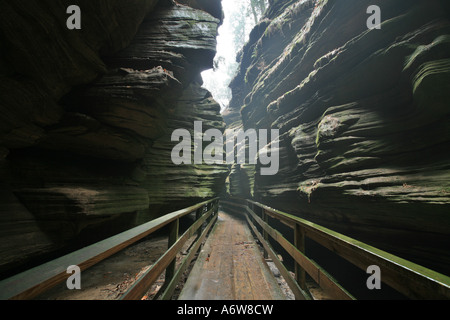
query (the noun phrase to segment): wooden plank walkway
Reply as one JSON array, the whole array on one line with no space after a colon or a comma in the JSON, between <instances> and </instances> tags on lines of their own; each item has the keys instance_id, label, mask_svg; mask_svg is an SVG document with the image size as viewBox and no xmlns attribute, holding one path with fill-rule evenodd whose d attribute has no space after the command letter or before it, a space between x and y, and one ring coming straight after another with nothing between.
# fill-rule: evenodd
<instances>
[{"instance_id":1,"label":"wooden plank walkway","mask_svg":"<svg viewBox=\"0 0 450 320\"><path fill-rule=\"evenodd\" d=\"M187 281L180 295L178 300L282 300L286 299L269 268L263 258L245 220L220 210L217 222L200 253Z\"/></svg>"}]
</instances>

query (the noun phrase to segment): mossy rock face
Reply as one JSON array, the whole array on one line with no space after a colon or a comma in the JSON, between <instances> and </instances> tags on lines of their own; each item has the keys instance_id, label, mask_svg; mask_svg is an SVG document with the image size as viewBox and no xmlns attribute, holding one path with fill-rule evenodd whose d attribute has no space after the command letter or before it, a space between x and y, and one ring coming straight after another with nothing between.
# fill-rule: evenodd
<instances>
[{"instance_id":1,"label":"mossy rock face","mask_svg":"<svg viewBox=\"0 0 450 320\"><path fill-rule=\"evenodd\" d=\"M342 129L342 124L339 120L338 118L331 116L325 116L319 124L318 127L317 139L316 140L317 145L319 145L321 141L329 139L333 139Z\"/></svg>"},{"instance_id":2,"label":"mossy rock face","mask_svg":"<svg viewBox=\"0 0 450 320\"><path fill-rule=\"evenodd\" d=\"M421 65L414 78L413 85L413 91L415 103L421 114L428 120L433 119L440 115L444 117L448 114L448 107L446 103L450 97L450 59L443 59L427 62Z\"/></svg>"},{"instance_id":3,"label":"mossy rock face","mask_svg":"<svg viewBox=\"0 0 450 320\"><path fill-rule=\"evenodd\" d=\"M310 6L281 0L268 10L262 30L256 29L242 54L240 71L231 85L234 95L230 105L241 112L242 125L247 128L276 128L280 130L280 173L271 177L263 177L255 170L254 197L271 206L294 213L412 259L450 274L448 249L450 229L450 198L447 192L450 160L449 101L450 21L448 17L448 3L439 0L402 2L391 0L383 2L381 30L368 30L366 8L373 3L368 0L350 4L337 1L320 1Z\"/></svg>"},{"instance_id":4,"label":"mossy rock face","mask_svg":"<svg viewBox=\"0 0 450 320\"><path fill-rule=\"evenodd\" d=\"M223 13L221 0L179 0L178 3L186 5L192 8L199 9L206 12L210 14L214 17L220 20L224 19L223 18Z\"/></svg>"},{"instance_id":5,"label":"mossy rock face","mask_svg":"<svg viewBox=\"0 0 450 320\"><path fill-rule=\"evenodd\" d=\"M148 192L150 206L177 205L181 207L190 205L197 200L213 198L222 192L225 187L225 180L229 171L227 164L209 165L205 163L195 164L193 155L194 149L194 121L202 121L203 133L210 129L218 129L225 132L225 124L220 114L220 105L209 97L208 91L193 83L183 92L168 119L166 133L154 141L153 145L147 152L141 164L145 177L142 184ZM171 159L171 151L179 142L171 140L172 132L177 129L187 129L191 135L191 164L175 165ZM203 143L204 149L209 143Z\"/></svg>"},{"instance_id":6,"label":"mossy rock face","mask_svg":"<svg viewBox=\"0 0 450 320\"><path fill-rule=\"evenodd\" d=\"M222 192L229 169L226 165L189 164L177 166L171 161L171 150L177 144L170 139L175 128L193 131L194 121L202 121L204 129L225 129L219 105L201 85L201 71L212 67L216 49L217 30L221 21L220 0L197 0L193 6L177 5L171 1L141 0L119 1L78 1L82 14L82 30L69 31L66 27L68 1L42 1L24 3L0 2L0 33L2 37L2 51L0 58L0 192L1 235L0 274L55 250L99 240L165 214L217 196Z\"/></svg>"},{"instance_id":7,"label":"mossy rock face","mask_svg":"<svg viewBox=\"0 0 450 320\"><path fill-rule=\"evenodd\" d=\"M106 65L101 57L106 53L116 52L128 45L145 17L156 5L158 1L154 0L139 1L133 0L124 5L121 1L111 0L106 7L102 1L80 1L76 4L83 9L82 32L68 30L66 26L66 10L72 3L65 1L45 1L13 4L5 1L0 4L0 28L2 32L3 50L0 65L4 66L0 79L1 92L8 92L0 106L3 116L0 120L0 144L15 148L33 145L45 134L35 129L56 124L60 120L64 110L57 102L74 87L88 84L107 71Z\"/></svg>"}]
</instances>

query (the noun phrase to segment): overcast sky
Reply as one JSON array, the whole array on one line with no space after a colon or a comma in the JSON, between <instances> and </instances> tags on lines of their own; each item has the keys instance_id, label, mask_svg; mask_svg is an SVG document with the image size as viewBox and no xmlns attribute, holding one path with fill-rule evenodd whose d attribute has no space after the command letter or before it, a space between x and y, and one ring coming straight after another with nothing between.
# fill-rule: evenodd
<instances>
[{"instance_id":1,"label":"overcast sky","mask_svg":"<svg viewBox=\"0 0 450 320\"><path fill-rule=\"evenodd\" d=\"M225 64L221 64L219 69L215 70L208 70L202 73L204 83L204 87L210 91L215 99L217 101L221 104L222 108L228 104L231 97L231 90L228 89L228 97L224 96L224 92L229 83L229 77L226 69L235 63L237 51L241 48L235 48L233 42L233 30L231 22L229 18L237 10L243 10L243 3L250 1L248 0L222 0L222 4L225 16L224 22L219 29L219 35L217 39L217 56L221 56L225 58ZM251 28L246 28L248 34Z\"/></svg>"}]
</instances>

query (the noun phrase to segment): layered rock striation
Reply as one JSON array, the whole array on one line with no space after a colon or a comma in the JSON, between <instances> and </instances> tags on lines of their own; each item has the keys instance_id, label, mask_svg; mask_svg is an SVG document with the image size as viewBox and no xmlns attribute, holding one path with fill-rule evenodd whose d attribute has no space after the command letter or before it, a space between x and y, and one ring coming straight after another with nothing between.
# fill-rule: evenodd
<instances>
[{"instance_id":1,"label":"layered rock striation","mask_svg":"<svg viewBox=\"0 0 450 320\"><path fill-rule=\"evenodd\" d=\"M171 1L146 0L142 1L77 1L82 13L82 30L67 30L66 25L68 1L1 2L0 7L0 39L2 43L0 59L0 238L0 273L14 273L24 265L59 249L72 248L120 231L163 214L218 195L222 189L229 169L225 166L188 165L177 166L172 163L170 155L176 142L171 141L171 132L177 128L193 129L194 121L203 121L205 128L224 129L225 125L220 114L220 107L202 87L200 72L212 66L215 51L217 30L222 18L220 1L177 4Z\"/></svg>"},{"instance_id":2,"label":"layered rock striation","mask_svg":"<svg viewBox=\"0 0 450 320\"><path fill-rule=\"evenodd\" d=\"M240 120L244 128L279 128L280 171L275 176L262 176L254 169L254 186L246 179L240 189L251 188L256 199L281 210L292 213L421 264L449 274L450 258L448 248L450 244L450 134L448 102L450 98L450 26L448 2L444 1L299 1L275 0L255 29L239 57L240 69L232 83L233 97L225 120L230 124ZM381 29L369 29L366 23L370 16L366 10L372 4L381 8Z\"/></svg>"}]
</instances>

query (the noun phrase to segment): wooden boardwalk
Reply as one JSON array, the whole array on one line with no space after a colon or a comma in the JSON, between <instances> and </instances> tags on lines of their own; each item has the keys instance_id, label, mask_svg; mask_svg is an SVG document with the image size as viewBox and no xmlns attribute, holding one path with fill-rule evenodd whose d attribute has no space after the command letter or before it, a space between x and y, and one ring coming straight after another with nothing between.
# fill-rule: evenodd
<instances>
[{"instance_id":1,"label":"wooden boardwalk","mask_svg":"<svg viewBox=\"0 0 450 320\"><path fill-rule=\"evenodd\" d=\"M220 210L217 222L200 253L187 281L180 295L178 300L282 300L286 299L269 268L265 262L260 251L257 246L245 220L224 212Z\"/></svg>"},{"instance_id":2,"label":"wooden boardwalk","mask_svg":"<svg viewBox=\"0 0 450 320\"><path fill-rule=\"evenodd\" d=\"M166 285L159 298L171 299L178 284L207 235L211 231L179 298L183 300L265 300L286 299L264 260L248 226L252 229L283 277L296 299L312 299L311 294L300 287L306 275L326 294L327 299L356 299L353 295L340 285L335 278L305 254L304 246L306 237L337 254L360 269L366 270L369 265L379 266L383 275L381 281L410 299L443 300L450 299L450 277L396 256L301 218L248 199L230 199L221 201L223 205L241 209L246 221L224 212L218 212L220 198L214 198L165 215L126 231L0 281L0 300L27 300L35 298L59 284L65 284L68 278L67 266L75 265L84 271L167 226L170 231L168 249L120 298L124 300L141 300L159 277L165 272ZM266 235L281 246L297 264L295 278L265 239ZM269 216L292 228L294 239L293 244L270 224ZM178 267L173 261L195 234L199 235ZM195 221L183 234L179 234L180 219L195 213ZM263 234L259 233L258 226L264 230Z\"/></svg>"}]
</instances>

